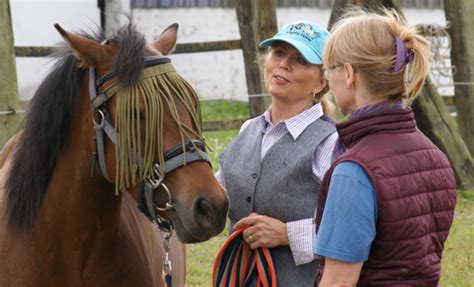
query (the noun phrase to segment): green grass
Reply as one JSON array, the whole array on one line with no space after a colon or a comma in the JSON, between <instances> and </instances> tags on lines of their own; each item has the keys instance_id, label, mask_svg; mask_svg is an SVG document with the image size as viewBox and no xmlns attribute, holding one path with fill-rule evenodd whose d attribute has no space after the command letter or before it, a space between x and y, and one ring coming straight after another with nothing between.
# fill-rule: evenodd
<instances>
[{"instance_id":1,"label":"green grass","mask_svg":"<svg viewBox=\"0 0 474 287\"><path fill-rule=\"evenodd\" d=\"M456 206L454 222L447 241L443 255L442 267L441 286L446 287L469 287L474 286L474 191L469 192L459 192ZM187 245L187 271L186 286L196 287L205 286L211 286L213 262L220 248L223 244L227 236L225 230L222 235L217 236L206 242L195 244ZM210 154L215 172L217 169L218 158L224 147L238 134L238 130L207 132L204 134L208 143L213 150Z\"/></svg>"},{"instance_id":2,"label":"green grass","mask_svg":"<svg viewBox=\"0 0 474 287\"><path fill-rule=\"evenodd\" d=\"M211 286L212 278L212 271L214 260L220 248L228 237L224 233L220 235L212 238L204 243L192 244L187 244L186 282L186 286L189 287Z\"/></svg>"},{"instance_id":3,"label":"green grass","mask_svg":"<svg viewBox=\"0 0 474 287\"><path fill-rule=\"evenodd\" d=\"M207 101L201 101L201 109L203 121L211 121L231 119L247 119L249 116L249 107L248 102L239 101L231 100L211 100Z\"/></svg>"},{"instance_id":4,"label":"green grass","mask_svg":"<svg viewBox=\"0 0 474 287\"><path fill-rule=\"evenodd\" d=\"M453 226L450 230L448 239L445 245L445 249L443 254L442 267L441 286L445 287L454 286L452 287L463 286L474 286L474 191L469 192L459 192L458 195Z\"/></svg>"},{"instance_id":5,"label":"green grass","mask_svg":"<svg viewBox=\"0 0 474 287\"><path fill-rule=\"evenodd\" d=\"M209 153L209 155L213 164L213 172L217 172L218 167L218 163L219 157L223 150L239 132L239 130L229 130L225 131L212 131L204 132L204 136L206 140L206 142L212 150Z\"/></svg>"}]
</instances>

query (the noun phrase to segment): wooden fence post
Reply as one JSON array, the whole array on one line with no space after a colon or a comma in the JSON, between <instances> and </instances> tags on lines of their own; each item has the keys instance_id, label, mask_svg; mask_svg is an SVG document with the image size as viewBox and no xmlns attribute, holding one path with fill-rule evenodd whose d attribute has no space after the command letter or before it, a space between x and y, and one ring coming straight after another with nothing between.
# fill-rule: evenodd
<instances>
[{"instance_id":1,"label":"wooden fence post","mask_svg":"<svg viewBox=\"0 0 474 287\"><path fill-rule=\"evenodd\" d=\"M451 57L452 63L455 67L453 74L454 82L460 83L455 86L455 96L454 100L457 112L457 122L460 128L461 133L471 153L474 153L474 116L473 112L474 106L474 6L472 1L461 0L451 1L444 0L446 20L450 22L449 32L451 37Z\"/></svg>"},{"instance_id":2,"label":"wooden fence post","mask_svg":"<svg viewBox=\"0 0 474 287\"><path fill-rule=\"evenodd\" d=\"M258 46L261 41L274 35L277 31L276 8L276 0L241 0L236 2L236 10L241 38L241 44L244 60L244 64L246 72L246 79L249 96L250 116L254 117L264 112L265 106L263 97L252 97L252 95L259 95L265 92L263 73L257 62L260 51Z\"/></svg>"},{"instance_id":3,"label":"wooden fence post","mask_svg":"<svg viewBox=\"0 0 474 287\"><path fill-rule=\"evenodd\" d=\"M0 145L1 148L5 143L16 131L22 118L21 114L13 114L13 112L19 109L19 103L15 60L13 34L11 15L9 0L0 1L0 58L3 62L0 66ZM10 111L12 114L6 114Z\"/></svg>"}]
</instances>

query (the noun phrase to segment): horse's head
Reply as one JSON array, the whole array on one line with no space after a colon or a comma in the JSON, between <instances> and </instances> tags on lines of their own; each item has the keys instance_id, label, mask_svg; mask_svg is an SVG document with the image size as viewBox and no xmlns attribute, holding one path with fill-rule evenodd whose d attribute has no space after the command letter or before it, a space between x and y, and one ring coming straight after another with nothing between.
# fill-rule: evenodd
<instances>
[{"instance_id":1,"label":"horse's head","mask_svg":"<svg viewBox=\"0 0 474 287\"><path fill-rule=\"evenodd\" d=\"M217 234L223 230L228 209L228 200L225 192L214 177L202 135L199 102L194 90L174 69L166 55L172 52L176 44L177 24L171 25L152 44L146 44L143 36L135 31L132 24L120 29L117 35L101 43L66 31L56 24L56 28L72 49L79 61L82 68L90 70L87 82L94 129L90 129L91 142L95 137L94 147L96 167L95 175L103 177L116 186L116 192L129 191L138 202L143 212L166 229L166 219L171 221L181 241L189 243L203 241Z\"/></svg>"}]
</instances>

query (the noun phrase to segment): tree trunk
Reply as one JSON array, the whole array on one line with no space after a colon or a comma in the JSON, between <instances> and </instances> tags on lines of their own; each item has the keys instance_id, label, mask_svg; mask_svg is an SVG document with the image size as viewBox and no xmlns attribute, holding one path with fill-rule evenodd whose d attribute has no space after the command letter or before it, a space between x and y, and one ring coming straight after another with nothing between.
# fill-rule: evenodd
<instances>
[{"instance_id":1,"label":"tree trunk","mask_svg":"<svg viewBox=\"0 0 474 287\"><path fill-rule=\"evenodd\" d=\"M328 29L330 31L337 20L344 14L344 10L350 6L350 5L354 5L353 1L345 0L335 0L333 4L329 21L327 30Z\"/></svg>"},{"instance_id":2,"label":"tree trunk","mask_svg":"<svg viewBox=\"0 0 474 287\"><path fill-rule=\"evenodd\" d=\"M474 108L474 6L472 1L462 0L450 1L444 0L446 20L450 22L450 28L448 31L451 37L451 59L455 69L453 72L454 83L459 83L455 85L455 104L457 112L457 122L460 128L461 133L471 153L474 153L474 116L473 112Z\"/></svg>"},{"instance_id":3,"label":"tree trunk","mask_svg":"<svg viewBox=\"0 0 474 287\"><path fill-rule=\"evenodd\" d=\"M362 6L370 10L379 11L383 7L394 9L400 12L400 0L364 0L335 0L332 9L328 25L328 30L330 30L334 24L344 13L345 9L355 5L356 6Z\"/></svg>"},{"instance_id":4,"label":"tree trunk","mask_svg":"<svg viewBox=\"0 0 474 287\"><path fill-rule=\"evenodd\" d=\"M460 133L456 123L447 111L443 101L435 86L427 79L421 94L414 103L413 107L417 120L417 124L421 131L447 155L454 171L458 187L466 189L474 188L474 161ZM399 1L383 0L385 1L336 0L332 10L329 24L332 26L342 14L341 10L349 4L363 5L365 8L377 11L381 4L388 8L393 8L402 13L399 7Z\"/></svg>"},{"instance_id":5,"label":"tree trunk","mask_svg":"<svg viewBox=\"0 0 474 287\"><path fill-rule=\"evenodd\" d=\"M265 90L263 72L258 63L258 58L263 52L258 46L261 41L274 35L277 31L276 10L275 0L241 0L236 2L236 10L241 38L241 45L244 59L244 63L246 74L247 87L249 96L250 116L254 117L264 112L266 108L264 98L261 96Z\"/></svg>"},{"instance_id":6,"label":"tree trunk","mask_svg":"<svg viewBox=\"0 0 474 287\"><path fill-rule=\"evenodd\" d=\"M418 128L440 148L448 157L453 168L459 188L470 189L474 186L474 162L470 153L460 133L455 121L447 111L444 102L439 94L435 85L427 81L421 93L412 106L416 116Z\"/></svg>"},{"instance_id":7,"label":"tree trunk","mask_svg":"<svg viewBox=\"0 0 474 287\"><path fill-rule=\"evenodd\" d=\"M4 1L0 1L0 59L2 59L2 63L0 66L0 145L1 148L5 143L16 131L22 118L22 114L13 114L19 107L18 89L17 85L16 70L12 24L9 0ZM7 115L8 112L13 113Z\"/></svg>"}]
</instances>

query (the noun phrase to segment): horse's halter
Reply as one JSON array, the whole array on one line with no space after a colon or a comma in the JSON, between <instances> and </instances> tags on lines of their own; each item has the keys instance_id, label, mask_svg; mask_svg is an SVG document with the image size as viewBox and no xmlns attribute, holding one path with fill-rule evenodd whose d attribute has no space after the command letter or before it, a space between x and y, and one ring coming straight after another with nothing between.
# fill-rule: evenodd
<instances>
[{"instance_id":1,"label":"horse's halter","mask_svg":"<svg viewBox=\"0 0 474 287\"><path fill-rule=\"evenodd\" d=\"M160 164L157 160L153 162L153 172L156 177L147 179L141 182L140 193L140 197L138 205L139 209L152 221L156 223L160 229L166 232L170 232L172 228L171 222L158 215L156 211L165 211L174 209L171 193L169 189L163 181L166 174L182 166L195 161L207 161L211 166L211 161L205 150L205 144L199 139L193 140L178 144L164 153L164 174L160 177ZM89 82L88 86L90 97L90 107L92 114L94 126L94 142L92 174L97 164L102 175L110 182L112 182L108 176L105 155L104 132L114 144L117 145L117 133L111 119L106 103L116 93L104 93L102 85L113 78L117 75L117 71L111 71L97 79L94 67L89 67ZM161 186L167 194L168 200L164 207L158 207L153 201L153 192ZM171 62L170 59L162 56L154 56L150 57L146 57L144 63L144 69L155 66ZM143 160L141 155L136 154L134 150L130 148L129 151L133 154L133 158L137 166L142 166Z\"/></svg>"}]
</instances>

